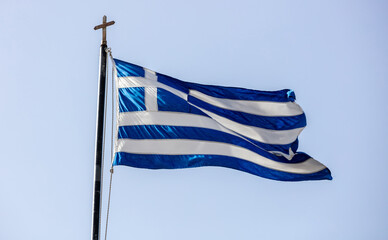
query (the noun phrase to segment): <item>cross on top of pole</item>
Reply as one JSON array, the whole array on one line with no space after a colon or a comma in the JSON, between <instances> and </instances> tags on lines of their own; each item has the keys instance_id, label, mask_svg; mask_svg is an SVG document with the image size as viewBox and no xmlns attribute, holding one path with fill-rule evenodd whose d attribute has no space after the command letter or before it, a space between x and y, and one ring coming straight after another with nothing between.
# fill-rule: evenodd
<instances>
[{"instance_id":1,"label":"cross on top of pole","mask_svg":"<svg viewBox=\"0 0 388 240\"><path fill-rule=\"evenodd\" d=\"M106 38L106 27L113 25L116 22L114 21L107 22L107 18L104 14L103 19L103 23L94 27L94 30L97 30L102 28L102 44L106 44L107 43Z\"/></svg>"}]
</instances>

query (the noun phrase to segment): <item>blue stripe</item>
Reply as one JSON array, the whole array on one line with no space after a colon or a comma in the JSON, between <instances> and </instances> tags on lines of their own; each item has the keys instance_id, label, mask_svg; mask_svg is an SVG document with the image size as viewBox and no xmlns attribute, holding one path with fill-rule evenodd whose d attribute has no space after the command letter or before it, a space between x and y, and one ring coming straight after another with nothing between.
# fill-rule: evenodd
<instances>
[{"instance_id":1,"label":"blue stripe","mask_svg":"<svg viewBox=\"0 0 388 240\"><path fill-rule=\"evenodd\" d=\"M281 102L294 102L296 98L295 93L289 89L285 89L277 91L263 91L247 89L243 88L229 87L209 85L200 84L196 83L186 82L158 73L158 81L171 87L186 93L189 93L188 89L196 90L210 96L218 98L238 100L266 101Z\"/></svg>"},{"instance_id":2,"label":"blue stripe","mask_svg":"<svg viewBox=\"0 0 388 240\"><path fill-rule=\"evenodd\" d=\"M189 94L189 89L186 85L186 82L170 77L159 73L157 73L158 78L158 82L162 83L173 88L178 90L187 94Z\"/></svg>"},{"instance_id":3,"label":"blue stripe","mask_svg":"<svg viewBox=\"0 0 388 240\"><path fill-rule=\"evenodd\" d=\"M283 144L285 145L279 144L271 144L263 143L253 139L245 137L247 139L254 144L263 149L267 151L277 151L281 152L285 154L289 154L289 150L291 147L291 149L294 153L297 151L299 142L297 138L294 142L293 142L289 144Z\"/></svg>"},{"instance_id":4,"label":"blue stripe","mask_svg":"<svg viewBox=\"0 0 388 240\"><path fill-rule=\"evenodd\" d=\"M114 59L117 71L117 76L120 77L132 76L139 77L144 77L145 75L145 73L143 67L133 64L129 63L116 59Z\"/></svg>"},{"instance_id":5,"label":"blue stripe","mask_svg":"<svg viewBox=\"0 0 388 240\"><path fill-rule=\"evenodd\" d=\"M238 158L216 155L171 155L137 154L122 152L116 153L113 165L122 165L140 168L155 169L168 169L189 168L205 166L217 166L230 168L242 171L266 178L283 181L295 181L332 179L330 170L326 168L318 172L310 174L301 174L289 173L270 169Z\"/></svg>"},{"instance_id":6,"label":"blue stripe","mask_svg":"<svg viewBox=\"0 0 388 240\"><path fill-rule=\"evenodd\" d=\"M203 93L214 97L221 98L237 100L242 100L263 101L284 102L295 101L295 94L288 89L285 89L277 91L263 91L232 87L228 87L209 85L205 85L193 83L186 83L189 88L195 90L199 91Z\"/></svg>"},{"instance_id":7,"label":"blue stripe","mask_svg":"<svg viewBox=\"0 0 388 240\"><path fill-rule=\"evenodd\" d=\"M302 162L311 157L306 154L303 154L303 158L300 154L297 158L290 160L286 159L286 158L274 155L258 147L246 140L240 137L227 133L216 130L204 128L194 127L173 126L163 125L137 125L133 126L120 126L118 130L118 139L187 139L219 142L231 144L248 149L262 156L275 161L287 163L293 163Z\"/></svg>"},{"instance_id":8,"label":"blue stripe","mask_svg":"<svg viewBox=\"0 0 388 240\"><path fill-rule=\"evenodd\" d=\"M288 130L307 126L306 125L306 118L304 113L294 116L276 117L262 116L230 110L225 109L217 107L192 96L188 95L188 101L193 104L199 107L214 113L218 115L229 119L242 124L252 126L268 129L275 130Z\"/></svg>"},{"instance_id":9,"label":"blue stripe","mask_svg":"<svg viewBox=\"0 0 388 240\"><path fill-rule=\"evenodd\" d=\"M181 112L189 113L199 115L207 116L207 115L197 108L191 105L185 100L166 90L158 88L157 91L157 98L158 110L160 111Z\"/></svg>"},{"instance_id":10,"label":"blue stripe","mask_svg":"<svg viewBox=\"0 0 388 240\"><path fill-rule=\"evenodd\" d=\"M142 111L146 110L145 101L145 92L144 87L133 87L131 88L119 88L119 111L121 112Z\"/></svg>"}]
</instances>

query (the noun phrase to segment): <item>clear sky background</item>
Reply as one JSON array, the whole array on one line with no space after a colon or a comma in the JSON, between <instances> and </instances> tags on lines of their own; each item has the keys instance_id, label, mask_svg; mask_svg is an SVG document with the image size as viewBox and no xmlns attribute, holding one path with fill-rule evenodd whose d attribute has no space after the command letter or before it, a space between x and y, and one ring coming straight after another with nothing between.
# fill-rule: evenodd
<instances>
[{"instance_id":1,"label":"clear sky background","mask_svg":"<svg viewBox=\"0 0 388 240\"><path fill-rule=\"evenodd\" d=\"M177 170L148 170L117 166L114 173L108 239L167 239L172 240L225 239L363 239L388 240L388 160L387 156L388 108L386 103L388 86L388 3L384 1L281 1L177 1L170 0L158 1L40 1L2 0L0 4L0 50L0 239L81 240L90 238L99 48L102 33L92 28L101 23L104 14L117 23L108 29L108 43L116 57L186 81L266 90L295 89L298 102L306 112L308 124L300 136L300 150L308 153L329 167L333 173L334 181L282 182L265 179L231 169L214 167ZM103 216L106 208L109 163L107 159L105 166ZM102 222L104 231L105 215Z\"/></svg>"}]
</instances>

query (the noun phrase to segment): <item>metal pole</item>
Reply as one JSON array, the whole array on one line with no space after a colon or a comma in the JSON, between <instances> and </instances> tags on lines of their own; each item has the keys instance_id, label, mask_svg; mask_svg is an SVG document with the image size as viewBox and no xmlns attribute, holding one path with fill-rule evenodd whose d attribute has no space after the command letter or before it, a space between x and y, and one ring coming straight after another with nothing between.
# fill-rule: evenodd
<instances>
[{"instance_id":1,"label":"metal pole","mask_svg":"<svg viewBox=\"0 0 388 240\"><path fill-rule=\"evenodd\" d=\"M101 200L102 178L103 164L102 157L103 159L104 136L105 105L106 83L106 72L107 54L105 50L107 47L106 42L102 42L100 49L100 73L99 77L98 98L97 120L96 127L96 139L95 152L94 183L93 204L92 227L92 240L100 240L100 219L101 215L100 211L101 207Z\"/></svg>"},{"instance_id":2,"label":"metal pole","mask_svg":"<svg viewBox=\"0 0 388 240\"><path fill-rule=\"evenodd\" d=\"M103 163L104 134L105 120L105 98L106 92L107 54L106 27L113 25L115 22L113 21L107 22L107 17L103 15L103 23L99 25L94 27L94 30L102 29L102 42L100 48L100 72L99 76L98 99L96 133L95 155L94 180L93 204L92 223L92 229L91 240L100 240L100 236L101 202Z\"/></svg>"}]
</instances>

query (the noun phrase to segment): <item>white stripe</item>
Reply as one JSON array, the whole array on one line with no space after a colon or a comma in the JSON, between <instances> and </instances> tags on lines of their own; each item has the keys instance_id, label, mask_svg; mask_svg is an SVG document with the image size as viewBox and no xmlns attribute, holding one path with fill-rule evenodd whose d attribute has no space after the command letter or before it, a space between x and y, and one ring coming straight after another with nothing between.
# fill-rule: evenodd
<instances>
[{"instance_id":1,"label":"white stripe","mask_svg":"<svg viewBox=\"0 0 388 240\"><path fill-rule=\"evenodd\" d=\"M145 104L147 111L158 111L157 96L157 88L155 87L146 87L145 90Z\"/></svg>"},{"instance_id":2,"label":"white stripe","mask_svg":"<svg viewBox=\"0 0 388 240\"><path fill-rule=\"evenodd\" d=\"M239 100L225 99L213 97L200 92L195 90L190 90L189 95L195 97L208 103L218 107L230 110L243 112L257 115L266 116L294 116L302 114L303 112L302 108L294 102L279 102L261 101Z\"/></svg>"},{"instance_id":3,"label":"white stripe","mask_svg":"<svg viewBox=\"0 0 388 240\"><path fill-rule=\"evenodd\" d=\"M156 81L157 81L157 76L155 72L149 69L145 68L143 68L144 70L145 75L144 77L151 80Z\"/></svg>"},{"instance_id":4,"label":"white stripe","mask_svg":"<svg viewBox=\"0 0 388 240\"><path fill-rule=\"evenodd\" d=\"M139 154L149 154L172 155L187 155L196 154L229 156L239 158L272 169L285 172L301 174L308 174L317 172L324 169L326 166L311 158L301 163L284 163L273 161L251 151L241 147L224 143L195 140L183 140L181 139L177 140L173 139L165 140L142 140L120 139L118 141L116 152L125 152Z\"/></svg>"},{"instance_id":5,"label":"white stripe","mask_svg":"<svg viewBox=\"0 0 388 240\"><path fill-rule=\"evenodd\" d=\"M147 125L161 125L182 126L199 127L217 130L220 131L235 135L240 134L246 137L251 138L260 142L271 144L286 144L293 143L302 129L282 130L277 131L248 126L236 123L227 119L222 118L217 115L210 113L209 114L215 115L216 120L208 117L188 113L166 112L151 112L140 111L136 112L125 112L119 114L118 122L118 126Z\"/></svg>"},{"instance_id":6,"label":"white stripe","mask_svg":"<svg viewBox=\"0 0 388 240\"><path fill-rule=\"evenodd\" d=\"M178 96L187 101L187 94L185 93L168 86L162 83L156 81L141 77L119 77L118 79L118 83L117 87L119 88L140 87L155 87L164 89Z\"/></svg>"},{"instance_id":7,"label":"white stripe","mask_svg":"<svg viewBox=\"0 0 388 240\"><path fill-rule=\"evenodd\" d=\"M292 150L290 146L289 151L289 153L287 154L284 153L279 151L268 151L271 153L277 156L282 156L289 160L293 160L291 159L293 158L295 154Z\"/></svg>"},{"instance_id":8,"label":"white stripe","mask_svg":"<svg viewBox=\"0 0 388 240\"><path fill-rule=\"evenodd\" d=\"M157 88L155 87L145 87L145 103L147 111L158 111L157 98ZM144 68L143 68L145 72L144 71L145 77L143 78L150 80L154 82L157 82L157 76L155 72L151 70Z\"/></svg>"},{"instance_id":9,"label":"white stripe","mask_svg":"<svg viewBox=\"0 0 388 240\"><path fill-rule=\"evenodd\" d=\"M220 131L234 135L239 137L239 135L217 123L217 122L212 119L208 117L188 113L168 112L153 112L139 111L137 112L124 112L119 114L118 122L118 126L123 126L146 125L165 125L172 126L193 127L197 127L211 129Z\"/></svg>"},{"instance_id":10,"label":"white stripe","mask_svg":"<svg viewBox=\"0 0 388 240\"><path fill-rule=\"evenodd\" d=\"M228 119L203 109L196 106L198 108L220 124L227 128L244 136L264 143L273 144L288 144L294 142L300 133L305 127L288 130L273 130L267 129L251 126L244 125Z\"/></svg>"}]
</instances>

